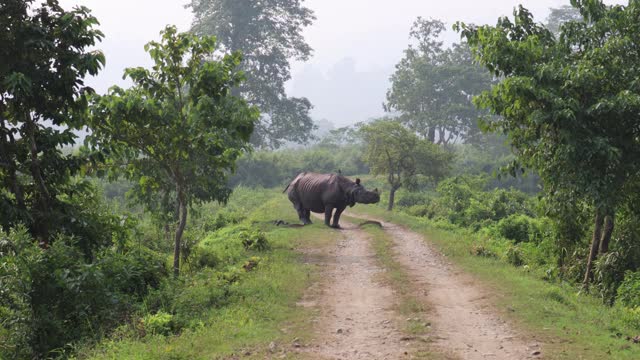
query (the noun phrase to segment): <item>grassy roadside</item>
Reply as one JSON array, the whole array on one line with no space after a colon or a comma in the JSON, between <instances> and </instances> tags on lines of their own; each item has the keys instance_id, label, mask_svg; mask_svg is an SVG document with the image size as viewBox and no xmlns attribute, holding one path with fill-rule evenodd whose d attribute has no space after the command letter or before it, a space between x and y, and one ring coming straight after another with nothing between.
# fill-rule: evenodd
<instances>
[{"instance_id":1,"label":"grassy roadside","mask_svg":"<svg viewBox=\"0 0 640 360\"><path fill-rule=\"evenodd\" d=\"M362 228L371 236L373 248L376 255L376 259L385 271L383 275L383 280L390 284L399 296L399 302L396 310L401 317L398 325L407 336L407 338L412 340L423 341L416 346L416 352L412 355L417 359L437 359L441 358L437 352L433 352L429 349L428 342L428 337L431 327L424 305L414 295L414 290L404 267L394 259L393 247L393 243L389 236L380 228L375 225L366 225ZM353 223L357 223L359 219L346 217Z\"/></svg>"},{"instance_id":2,"label":"grassy roadside","mask_svg":"<svg viewBox=\"0 0 640 360\"><path fill-rule=\"evenodd\" d=\"M303 255L295 249L302 247L321 248L331 243L332 232L327 232L324 226L316 224L302 228L277 227L270 222L279 219L292 223L298 222L289 202L278 192L264 190L270 194L262 205L252 211L244 222L253 228L258 227L265 232L271 246L269 250L260 253L260 263L254 270L242 274L241 279L232 285L231 295L224 304L213 306L198 314L200 325L173 335L120 336L116 333L108 339L90 349L80 350L77 358L100 359L207 359L227 358L235 354L247 358L262 358L273 353L284 358L298 358L291 345L296 337L303 342L311 337L310 318L313 314L295 305L305 290L318 276L313 267L305 264ZM268 346L273 342L276 346L275 352ZM199 294L196 281L194 294Z\"/></svg>"},{"instance_id":3,"label":"grassy roadside","mask_svg":"<svg viewBox=\"0 0 640 360\"><path fill-rule=\"evenodd\" d=\"M568 285L549 283L522 268L517 268L499 260L475 256L471 253L474 243L473 236L463 235L437 229L415 217L400 213L390 213L379 207L361 206L352 212L373 215L404 226L424 235L456 264L466 271L475 275L494 295L495 307L519 328L532 337L526 340L533 342L539 341L544 344L545 358L558 359L636 359L640 358L640 346L625 338L639 335L623 321L624 314L621 308L603 306L599 300L590 296L580 296L576 289Z\"/></svg>"}]
</instances>

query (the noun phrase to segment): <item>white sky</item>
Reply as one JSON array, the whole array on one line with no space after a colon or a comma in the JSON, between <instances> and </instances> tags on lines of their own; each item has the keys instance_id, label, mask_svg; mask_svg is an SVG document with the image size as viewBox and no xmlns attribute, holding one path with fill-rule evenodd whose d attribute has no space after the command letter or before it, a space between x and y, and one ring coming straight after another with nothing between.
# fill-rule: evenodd
<instances>
[{"instance_id":1,"label":"white sky","mask_svg":"<svg viewBox=\"0 0 640 360\"><path fill-rule=\"evenodd\" d=\"M315 11L317 21L305 31L305 37L314 50L314 55L307 64L293 64L293 79L288 88L294 96L307 96L315 104L314 117L328 119L340 126L383 114L380 107L389 83L385 83L407 45L409 28L417 16L444 20L449 28L456 21L481 24L486 23L494 24L499 16L512 14L514 7L521 3L533 13L537 21L542 22L547 17L549 8L568 4L569 0L392 0L305 0L304 4ZM191 22L191 11L183 7L189 0L61 0L61 4L67 8L76 5L84 5L91 9L101 23L100 29L107 35L99 47L106 55L107 65L97 78L88 81L99 92L103 92L112 84L127 85L122 79L123 68L150 64L148 56L143 50L144 43L157 38L160 31L168 24L177 25L180 30L188 30ZM346 60L350 68L342 71L353 72L353 77L363 81L360 88L345 82L343 94L336 94L336 79L330 79L338 63L343 65ZM316 83L324 80L333 82L332 91L324 92ZM446 37L447 42L458 41L458 35L450 31ZM606 3L622 3L623 1L610 0ZM349 94L353 94L351 99L345 99Z\"/></svg>"}]
</instances>

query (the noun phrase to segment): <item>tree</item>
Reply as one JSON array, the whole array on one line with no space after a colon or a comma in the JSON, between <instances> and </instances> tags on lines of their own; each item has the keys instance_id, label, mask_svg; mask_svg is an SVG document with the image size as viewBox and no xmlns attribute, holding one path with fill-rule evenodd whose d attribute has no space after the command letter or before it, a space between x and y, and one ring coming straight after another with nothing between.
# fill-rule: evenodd
<instances>
[{"instance_id":1,"label":"tree","mask_svg":"<svg viewBox=\"0 0 640 360\"><path fill-rule=\"evenodd\" d=\"M32 6L33 0L24 1L6 0L0 7L0 84L0 225L5 232L20 223L27 225L31 233L44 247L48 246L53 235L59 231L72 232L78 224L76 207L73 203L73 196L89 190L86 183L72 179L88 160L89 156L63 155L61 148L75 145L74 130L86 125L86 119L80 115L87 106L87 96L94 90L84 85L83 78L87 75L96 75L106 61L101 51L87 51L104 36L93 27L99 23L84 6L66 12L56 0L47 1L38 8Z\"/></svg>"},{"instance_id":2,"label":"tree","mask_svg":"<svg viewBox=\"0 0 640 360\"><path fill-rule=\"evenodd\" d=\"M297 98L287 97L284 85L291 77L289 60L307 61L312 51L302 35L303 29L311 24L315 18L312 11L302 5L303 0L192 0L188 6L192 9L195 17L192 29L195 33L202 35L216 35L220 45L220 50L232 52L241 51L244 59L240 67L246 73L246 80L235 91L243 96L250 104L258 107L263 115L256 126L252 139L254 145L261 148L278 148L286 141L301 143L311 139L314 124L308 113L313 105L305 98Z\"/></svg>"},{"instance_id":3,"label":"tree","mask_svg":"<svg viewBox=\"0 0 640 360\"><path fill-rule=\"evenodd\" d=\"M449 169L449 165L452 155L444 151L438 146L428 141L420 138L396 121L388 119L380 119L370 124L364 125L360 129L366 148L364 158L365 162L370 166L372 175L385 175L390 186L388 210L392 210L394 205L395 193L401 186L412 186L418 175L422 175L434 181L438 180L444 177Z\"/></svg>"},{"instance_id":4,"label":"tree","mask_svg":"<svg viewBox=\"0 0 640 360\"><path fill-rule=\"evenodd\" d=\"M583 19L570 21L562 25L558 39L545 27L534 22L531 14L523 6L514 11L514 20L500 18L496 26L455 25L471 46L479 61L502 80L475 100L477 104L501 116L487 121L487 128L508 134L519 160L512 167L513 173L522 166L534 168L542 178L547 195L575 205L586 200L594 208L594 228L584 281L585 287L590 283L592 263L599 253L606 253L613 229L616 210L625 199L625 187L638 175L640 168L640 82L640 21L640 1L632 0L628 6L608 6L596 0L572 0L572 4L582 15Z\"/></svg>"},{"instance_id":5,"label":"tree","mask_svg":"<svg viewBox=\"0 0 640 360\"><path fill-rule=\"evenodd\" d=\"M550 13L546 20L547 22L546 26L554 35L559 36L561 31L561 25L570 21L578 21L582 20L582 16L579 11L579 10L572 6L568 5L564 5L557 8L551 8Z\"/></svg>"},{"instance_id":6,"label":"tree","mask_svg":"<svg viewBox=\"0 0 640 360\"><path fill-rule=\"evenodd\" d=\"M153 70L130 68L125 70L125 76L130 78L134 85L126 90L115 86L104 96L95 98L91 111L93 135L92 143L113 156L114 164L123 164L122 169L127 177L137 182L137 189L151 209L160 201L153 194L174 194L179 221L175 232L174 275L178 276L182 235L186 225L188 209L194 202L211 201L226 201L231 191L227 187L227 177L241 153L250 148L248 143L259 112L240 98L231 95L231 89L240 84L243 78L237 68L241 60L240 53L227 54L213 61L216 44L215 37L199 37L186 33L177 33L176 27L167 27L162 33L162 42L151 42L145 46L154 62Z\"/></svg>"},{"instance_id":7,"label":"tree","mask_svg":"<svg viewBox=\"0 0 640 360\"><path fill-rule=\"evenodd\" d=\"M400 112L400 120L412 130L434 143L447 144L460 139L469 140L478 132L477 119L481 113L472 105L471 96L488 88L491 81L490 73L474 63L470 51L466 43L455 44L450 48L445 49L439 38L445 27L444 23L438 20L429 20L418 18L413 25L409 36L417 42L416 46L410 45L405 52L405 56L396 66L396 70L391 79L392 85L387 94L387 102L383 105L387 112Z\"/></svg>"}]
</instances>

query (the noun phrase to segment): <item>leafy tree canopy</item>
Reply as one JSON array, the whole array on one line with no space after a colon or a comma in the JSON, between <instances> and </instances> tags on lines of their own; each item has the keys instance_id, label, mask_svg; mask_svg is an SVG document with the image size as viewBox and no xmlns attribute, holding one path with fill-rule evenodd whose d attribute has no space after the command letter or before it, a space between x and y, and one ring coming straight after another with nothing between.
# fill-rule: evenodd
<instances>
[{"instance_id":1,"label":"leafy tree canopy","mask_svg":"<svg viewBox=\"0 0 640 360\"><path fill-rule=\"evenodd\" d=\"M550 13L546 20L547 21L546 25L549 30L555 35L560 35L561 25L570 21L578 21L582 20L582 16L577 8L570 5L564 5L557 8L551 8Z\"/></svg>"},{"instance_id":2,"label":"leafy tree canopy","mask_svg":"<svg viewBox=\"0 0 640 360\"><path fill-rule=\"evenodd\" d=\"M477 119L480 113L472 104L471 97L488 88L491 81L491 75L479 65L474 64L470 51L466 43L455 44L450 48L444 48L439 38L446 25L441 21L418 18L414 23L410 33L411 38L417 43L405 50L405 56L396 66L396 70L391 79L392 85L387 94L387 101L384 106L387 111L396 111L400 113L400 120L412 130L434 143L446 144L460 140L469 141L478 132Z\"/></svg>"},{"instance_id":3,"label":"leafy tree canopy","mask_svg":"<svg viewBox=\"0 0 640 360\"><path fill-rule=\"evenodd\" d=\"M640 167L640 81L640 0L630 0L628 6L608 6L597 0L571 0L584 19L565 22L557 39L545 26L535 23L529 11L520 6L514 13L514 19L500 18L496 26L456 25L471 46L479 61L503 81L476 99L476 103L502 117L489 119L486 124L488 128L508 134L521 164L537 170L543 181L548 194L572 205L585 200L596 208L595 226L591 259L595 258L599 244L603 244L600 250L606 252L613 225L615 210L625 198L625 188L637 178ZM607 222L601 239L603 217ZM512 169L516 170L520 164L514 163Z\"/></svg>"},{"instance_id":4,"label":"leafy tree canopy","mask_svg":"<svg viewBox=\"0 0 640 360\"><path fill-rule=\"evenodd\" d=\"M446 175L449 169L449 164L451 160L451 154L443 150L438 146L424 139L420 138L397 121L386 119L381 119L361 127L360 132L366 147L364 157L365 162L370 166L372 174L386 176L390 187L388 210L393 210L395 192L402 186L410 187L415 184L416 179L420 175L434 181L440 179Z\"/></svg>"},{"instance_id":5,"label":"leafy tree canopy","mask_svg":"<svg viewBox=\"0 0 640 360\"><path fill-rule=\"evenodd\" d=\"M186 33L177 33L176 27L167 27L162 33L162 42L149 42L145 47L154 61L153 69L131 68L125 70L125 75L135 83L130 89L112 87L107 95L96 98L91 111L93 129L92 142L112 156L112 163L129 178L137 182L135 189L139 197L152 209L164 209L157 205L157 193L174 193L180 218L175 237L174 272L179 273L180 242L187 218L187 207L195 202L210 201L226 201L231 191L226 186L228 173L234 169L236 159L250 146L248 142L258 115L258 110L247 105L243 99L231 95L231 89L240 84L244 77L237 69L241 59L240 53L227 54L215 61L216 41L214 37L199 37Z\"/></svg>"},{"instance_id":6,"label":"leafy tree canopy","mask_svg":"<svg viewBox=\"0 0 640 360\"><path fill-rule=\"evenodd\" d=\"M303 29L311 24L315 18L311 10L303 6L303 0L192 0L189 5L195 16L193 31L202 35L216 35L220 45L220 50L232 52L239 51L243 52L243 60L240 67L246 74L246 80L237 90L249 103L258 107L262 113L261 121L257 123L252 139L254 145L261 148L277 148L287 141L302 143L310 139L314 125L309 115L312 104L305 98L293 98L286 95L284 84L291 79L289 60L306 61L312 52L311 47L306 43L302 34Z\"/></svg>"},{"instance_id":7,"label":"leafy tree canopy","mask_svg":"<svg viewBox=\"0 0 640 360\"><path fill-rule=\"evenodd\" d=\"M56 232L62 231L79 235L78 231L89 226L81 221L81 211L73 202L74 195L80 196L89 190L87 183L74 181L73 177L88 159L80 156L62 154L61 147L74 145L76 137L71 130L86 126L86 119L81 115L87 106L87 95L94 91L82 82L85 75L96 75L106 61L100 51L89 51L104 35L93 27L99 23L84 6L66 12L55 0L46 1L39 8L32 5L33 1L6 0L0 6L0 96L0 225L5 231L19 223L26 224L32 234L46 247ZM97 240L89 236L86 241Z\"/></svg>"}]
</instances>

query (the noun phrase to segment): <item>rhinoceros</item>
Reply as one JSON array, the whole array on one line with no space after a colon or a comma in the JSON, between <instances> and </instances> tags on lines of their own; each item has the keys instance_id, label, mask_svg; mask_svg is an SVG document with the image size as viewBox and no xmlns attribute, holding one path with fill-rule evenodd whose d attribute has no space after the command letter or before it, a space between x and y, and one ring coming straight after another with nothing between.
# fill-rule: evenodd
<instances>
[{"instance_id":1,"label":"rhinoceros","mask_svg":"<svg viewBox=\"0 0 640 360\"><path fill-rule=\"evenodd\" d=\"M310 212L321 213L325 213L325 225L335 228L340 228L339 223L340 216L347 206L353 206L357 203L372 204L380 201L380 195L377 188L373 191L366 190L361 184L359 178L354 182L343 176L335 174L321 174L317 173L303 172L298 175L288 185L283 192L288 191L288 197L298 214L299 218L304 225L311 224L310 216ZM333 209L336 209L333 215L333 223L330 222Z\"/></svg>"}]
</instances>

